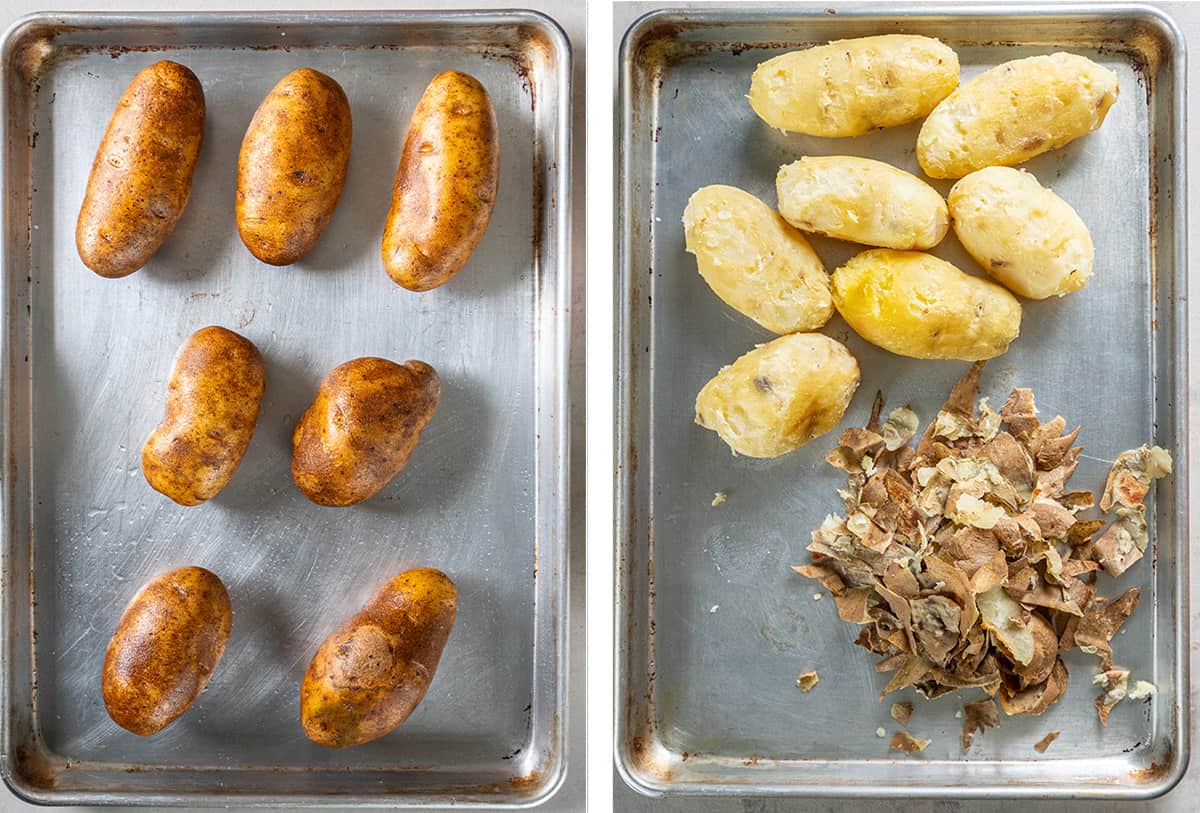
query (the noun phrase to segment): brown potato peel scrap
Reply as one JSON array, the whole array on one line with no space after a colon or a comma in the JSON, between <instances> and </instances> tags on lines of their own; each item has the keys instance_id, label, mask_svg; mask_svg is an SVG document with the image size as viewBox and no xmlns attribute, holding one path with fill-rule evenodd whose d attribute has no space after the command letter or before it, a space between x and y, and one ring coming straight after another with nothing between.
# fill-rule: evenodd
<instances>
[{"instance_id":1,"label":"brown potato peel scrap","mask_svg":"<svg viewBox=\"0 0 1200 813\"><path fill-rule=\"evenodd\" d=\"M993 727L999 724L999 712L994 701L989 699L964 704L963 708L964 714L961 742L964 751L971 747L974 733L981 733L987 728Z\"/></svg>"},{"instance_id":2,"label":"brown potato peel scrap","mask_svg":"<svg viewBox=\"0 0 1200 813\"><path fill-rule=\"evenodd\" d=\"M929 744L929 740L915 738L906 732L895 732L892 737L889 746L891 750L901 751L907 754L913 754L924 750Z\"/></svg>"},{"instance_id":3,"label":"brown potato peel scrap","mask_svg":"<svg viewBox=\"0 0 1200 813\"><path fill-rule=\"evenodd\" d=\"M815 670L810 670L798 675L796 682L797 687L804 692L808 692L818 684L819 680L819 676Z\"/></svg>"},{"instance_id":4,"label":"brown potato peel scrap","mask_svg":"<svg viewBox=\"0 0 1200 813\"><path fill-rule=\"evenodd\" d=\"M1056 730L1057 731L1052 731L1047 734L1032 747L1040 753L1044 753L1055 740L1060 736L1061 732Z\"/></svg>"},{"instance_id":5,"label":"brown potato peel scrap","mask_svg":"<svg viewBox=\"0 0 1200 813\"><path fill-rule=\"evenodd\" d=\"M891 707L890 711L891 717L904 726L908 725L914 710L914 704L906 702L904 703L894 703Z\"/></svg>"}]
</instances>

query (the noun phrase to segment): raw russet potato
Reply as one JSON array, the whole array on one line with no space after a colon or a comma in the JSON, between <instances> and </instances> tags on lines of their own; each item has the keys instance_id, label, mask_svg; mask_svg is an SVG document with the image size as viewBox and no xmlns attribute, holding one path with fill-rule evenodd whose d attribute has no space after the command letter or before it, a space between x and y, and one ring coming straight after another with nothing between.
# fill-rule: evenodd
<instances>
[{"instance_id":1,"label":"raw russet potato","mask_svg":"<svg viewBox=\"0 0 1200 813\"><path fill-rule=\"evenodd\" d=\"M1072 207L1028 172L1007 167L989 167L972 173L959 180L950 191L949 204L955 233L966 250L995 279L1020 296L1037 299L1063 295L1082 288L1091 276L1094 256L1093 244L1087 227Z\"/></svg>"},{"instance_id":2,"label":"raw russet potato","mask_svg":"<svg viewBox=\"0 0 1200 813\"><path fill-rule=\"evenodd\" d=\"M712 289L724 302L769 330L782 334L813 330L827 323L833 311L829 287L829 278L821 261L803 236L789 225L772 209L753 195L732 186L712 185L701 188L690 197L683 215L687 251L695 255L699 272Z\"/></svg>"},{"instance_id":3,"label":"raw russet potato","mask_svg":"<svg viewBox=\"0 0 1200 813\"><path fill-rule=\"evenodd\" d=\"M899 355L927 359L983 360L1002 354L1018 335L1022 311L1019 303L1003 286L966 274L948 262L928 254L874 248L858 254L832 274L833 297L836 308L850 326L867 341Z\"/></svg>"},{"instance_id":4,"label":"raw russet potato","mask_svg":"<svg viewBox=\"0 0 1200 813\"><path fill-rule=\"evenodd\" d=\"M1117 74L1082 56L1061 52L1010 61L986 70L954 91L931 112L922 126L917 143L917 159L927 175L934 178L960 178L975 170L994 165L1015 165L1063 145L1100 127L1119 93Z\"/></svg>"},{"instance_id":5,"label":"raw russet potato","mask_svg":"<svg viewBox=\"0 0 1200 813\"><path fill-rule=\"evenodd\" d=\"M947 205L938 192L919 178L881 161L851 156L808 156L780 168L776 181L779 214L789 223L800 230L868 245L900 249L929 249L941 242L950 226Z\"/></svg>"},{"instance_id":6,"label":"raw russet potato","mask_svg":"<svg viewBox=\"0 0 1200 813\"><path fill-rule=\"evenodd\" d=\"M890 34L830 42L826 45L781 54L758 65L752 76L749 98L751 107L767 124L782 130L827 137L859 136L875 129L901 125L924 117L958 85L959 61L954 51L936 39L914 35Z\"/></svg>"},{"instance_id":7,"label":"raw russet potato","mask_svg":"<svg viewBox=\"0 0 1200 813\"><path fill-rule=\"evenodd\" d=\"M859 383L860 377L858 362L842 344L821 334L799 333L778 338L747 353L719 371L702 389L695 400L696 423L717 433L736 454L759 458L775 457L791 451L834 428L841 419Z\"/></svg>"}]
</instances>

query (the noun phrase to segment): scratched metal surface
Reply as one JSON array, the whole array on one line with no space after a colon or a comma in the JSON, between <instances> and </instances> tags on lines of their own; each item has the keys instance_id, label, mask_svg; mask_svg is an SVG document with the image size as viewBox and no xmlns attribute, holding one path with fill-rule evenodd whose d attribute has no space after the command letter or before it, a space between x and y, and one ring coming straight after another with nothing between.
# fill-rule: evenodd
<instances>
[{"instance_id":1,"label":"scratched metal surface","mask_svg":"<svg viewBox=\"0 0 1200 813\"><path fill-rule=\"evenodd\" d=\"M649 15L631 26L621 50L618 361L622 372L618 403L617 764L626 781L642 793L767 795L1140 797L1160 793L1177 781L1187 763L1186 644L1186 348L1182 128L1182 44L1171 23L1149 9L1046 6L939 7L878 13L869 5L795 12L698 6ZM1096 240L1096 276L1084 291L1055 302L1026 302L1021 335L1006 355L989 363L980 392L1001 403L1012 386L1032 386L1042 412L1082 424L1086 456L1072 487L1099 489L1113 456L1152 440L1175 452L1176 475L1159 483L1151 528L1156 553L1119 580L1100 577L1105 596L1139 584L1142 604L1115 643L1118 661L1158 687L1154 702L1118 705L1106 729L1095 719L1092 658L1066 653L1072 677L1066 698L1039 718L1008 718L962 753L956 711L975 694L924 701L910 690L876 702L887 677L875 674L871 654L851 644L859 629L839 620L832 600L814 601L819 585L790 573L789 565L806 562L810 530L841 505L834 491L845 479L822 460L837 433L774 461L734 458L715 435L692 424L695 393L718 369L771 335L722 304L704 284L685 249L680 218L690 193L711 182L737 185L773 204L776 168L804 154L850 154L877 157L919 174L913 148L920 123L839 141L776 133L759 121L744 100L753 66L778 52L828 40L888 32L924 33L940 37L958 50L965 79L1000 61L1067 48L1117 71L1123 93L1100 131L1025 165L1079 210ZM928 421L967 364L907 360L867 345L836 317L823 331L845 342L862 364L863 381L843 425L862 425L877 389L894 405L909 403ZM888 706L906 699L918 704L910 731L933 742L920 756L897 758L875 729L897 730ZM861 248L816 238L812 243L831 270ZM968 270L976 266L951 236L933 252ZM795 689L795 675L815 667L822 682L808 695ZM1043 758L1031 745L1056 728L1064 733ZM716 491L729 493L724 506L709 506Z\"/></svg>"},{"instance_id":2,"label":"scratched metal surface","mask_svg":"<svg viewBox=\"0 0 1200 813\"><path fill-rule=\"evenodd\" d=\"M568 45L557 25L534 12L318 15L42 16L15 27L5 43L5 454L4 775L25 798L61 802L312 804L527 804L554 791L561 779L565 641L566 268ZM393 285L379 265L379 241L408 116L430 77L449 67L468 71L486 84L496 108L501 137L500 206L468 267L450 285L418 295ZM207 98L206 133L189 205L175 233L146 268L123 280L102 280L76 257L72 231L93 156L111 109L136 70L161 58L177 59L197 72ZM400 730L369 744L334 752L308 742L298 721L298 683L317 645L392 573L423 564L446 570L460 590L458 619L427 698ZM349 177L335 216L312 254L287 269L259 264L238 240L233 217L236 160L242 134L258 103L281 76L302 65L324 71L341 83L350 100L355 128ZM290 433L323 376L340 362L362 355L427 360L442 376L443 401L404 472L374 498L347 510L309 504L290 481ZM206 691L186 714L157 736L139 739L110 722L101 703L99 677L104 650L121 610L141 583L158 572L187 563L218 572L229 588L235 613L229 646ZM254 340L266 360L268 384L256 434L236 476L222 493L202 507L181 508L149 488L140 473L140 445L161 416L167 376L175 349L193 330L223 324Z\"/></svg>"}]
</instances>

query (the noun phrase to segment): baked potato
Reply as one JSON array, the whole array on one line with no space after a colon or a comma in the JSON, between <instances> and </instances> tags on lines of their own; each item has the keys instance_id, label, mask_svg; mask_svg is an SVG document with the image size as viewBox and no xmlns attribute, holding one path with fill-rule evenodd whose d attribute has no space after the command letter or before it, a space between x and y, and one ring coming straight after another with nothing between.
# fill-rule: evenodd
<instances>
[{"instance_id":1,"label":"baked potato","mask_svg":"<svg viewBox=\"0 0 1200 813\"><path fill-rule=\"evenodd\" d=\"M193 174L202 143L205 119L205 99L199 79L186 66L170 61L158 61L139 72L121 96L96 153L76 226L76 246L82 262L101 277L118 278L131 274L144 266L172 233L184 211L190 195Z\"/></svg>"},{"instance_id":2,"label":"baked potato","mask_svg":"<svg viewBox=\"0 0 1200 813\"><path fill-rule=\"evenodd\" d=\"M781 337L750 351L719 371L699 392L695 403L696 423L715 432L737 454L758 458L772 458L792 451L835 427L842 418L859 383L860 377L858 362L842 344L821 334L799 333Z\"/></svg>"},{"instance_id":3,"label":"baked potato","mask_svg":"<svg viewBox=\"0 0 1200 813\"><path fill-rule=\"evenodd\" d=\"M453 582L440 570L421 568L400 573L383 585L358 614L342 625L321 644L306 672L300 692L301 720L305 733L314 743L331 748L359 745L385 735L402 724L422 700L434 676L456 616L457 592Z\"/></svg>"},{"instance_id":4,"label":"baked potato","mask_svg":"<svg viewBox=\"0 0 1200 813\"><path fill-rule=\"evenodd\" d=\"M433 415L440 401L441 383L434 369L422 361L409 360L403 366L382 358L367 357L351 360L334 369L322 382L313 403L298 422L293 435L292 476L299 489L313 502L325 506L348 506L362 501L376 494L403 469L418 442L420 434Z\"/></svg>"},{"instance_id":5,"label":"baked potato","mask_svg":"<svg viewBox=\"0 0 1200 813\"><path fill-rule=\"evenodd\" d=\"M412 291L426 291L448 282L465 265L486 232L496 201L499 173L499 142L496 116L486 88L473 77L457 71L446 71L433 78L415 109L405 139L382 241L382 261L390 277L398 284Z\"/></svg>"},{"instance_id":6,"label":"baked potato","mask_svg":"<svg viewBox=\"0 0 1200 813\"><path fill-rule=\"evenodd\" d=\"M235 208L237 227L242 241L257 259L273 265L287 265L297 261L312 249L332 217L346 180L352 140L352 123L349 102L341 86L331 76L303 67L284 76L261 102L248 127L239 153Z\"/></svg>"},{"instance_id":7,"label":"baked potato","mask_svg":"<svg viewBox=\"0 0 1200 813\"><path fill-rule=\"evenodd\" d=\"M769 330L781 334L818 329L829 320L833 311L829 288L829 278L820 259L802 235L786 223L776 212L751 194L731 186L714 185L703 187L691 196L683 214L686 249L696 256L699 273L712 289L724 302Z\"/></svg>"},{"instance_id":8,"label":"baked potato","mask_svg":"<svg viewBox=\"0 0 1200 813\"><path fill-rule=\"evenodd\" d=\"M216 325L201 329L187 339L176 354L168 383L164 418L144 443L141 460L144 475L150 486L183 506L195 506L215 496L234 476L254 432L265 387L265 372L262 357L253 343L234 332Z\"/></svg>"}]
</instances>

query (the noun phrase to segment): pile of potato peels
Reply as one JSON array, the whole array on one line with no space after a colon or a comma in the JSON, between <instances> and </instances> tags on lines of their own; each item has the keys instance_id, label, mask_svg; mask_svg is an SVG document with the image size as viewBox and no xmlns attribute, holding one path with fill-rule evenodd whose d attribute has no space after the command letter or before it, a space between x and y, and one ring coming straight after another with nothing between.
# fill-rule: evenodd
<instances>
[{"instance_id":1,"label":"pile of potato peels","mask_svg":"<svg viewBox=\"0 0 1200 813\"><path fill-rule=\"evenodd\" d=\"M1144 500L1152 480L1170 473L1171 456L1158 446L1123 452L1113 465L1099 507L1107 514L1115 508L1115 521L1078 518L1093 505L1092 492L1067 490L1083 447L1073 446L1080 428L1067 432L1062 416L1043 423L1037 418L1032 391L1017 388L997 413L982 398L976 412L975 396L984 363L978 362L957 385L914 449L908 445L918 429L918 417L906 406L895 410L880 424L883 401L878 395L867 427L847 429L827 461L849 475L848 489L839 490L847 516L829 516L812 534L812 563L793 569L832 591L842 620L864 625L856 643L883 657L876 670L893 673L880 698L910 685L929 700L961 688L977 687L998 700L1006 715L1040 714L1064 696L1069 674L1058 652L1076 647L1099 658L1097 709L1102 723L1119 700L1153 689L1146 683L1129 688L1129 671L1114 666L1110 641L1137 606L1140 590L1134 587L1108 602L1095 593L1095 572L1100 569L1118 577L1143 556L1148 542ZM991 699L972 704L962 742L968 748L971 733L999 721Z\"/></svg>"}]
</instances>

